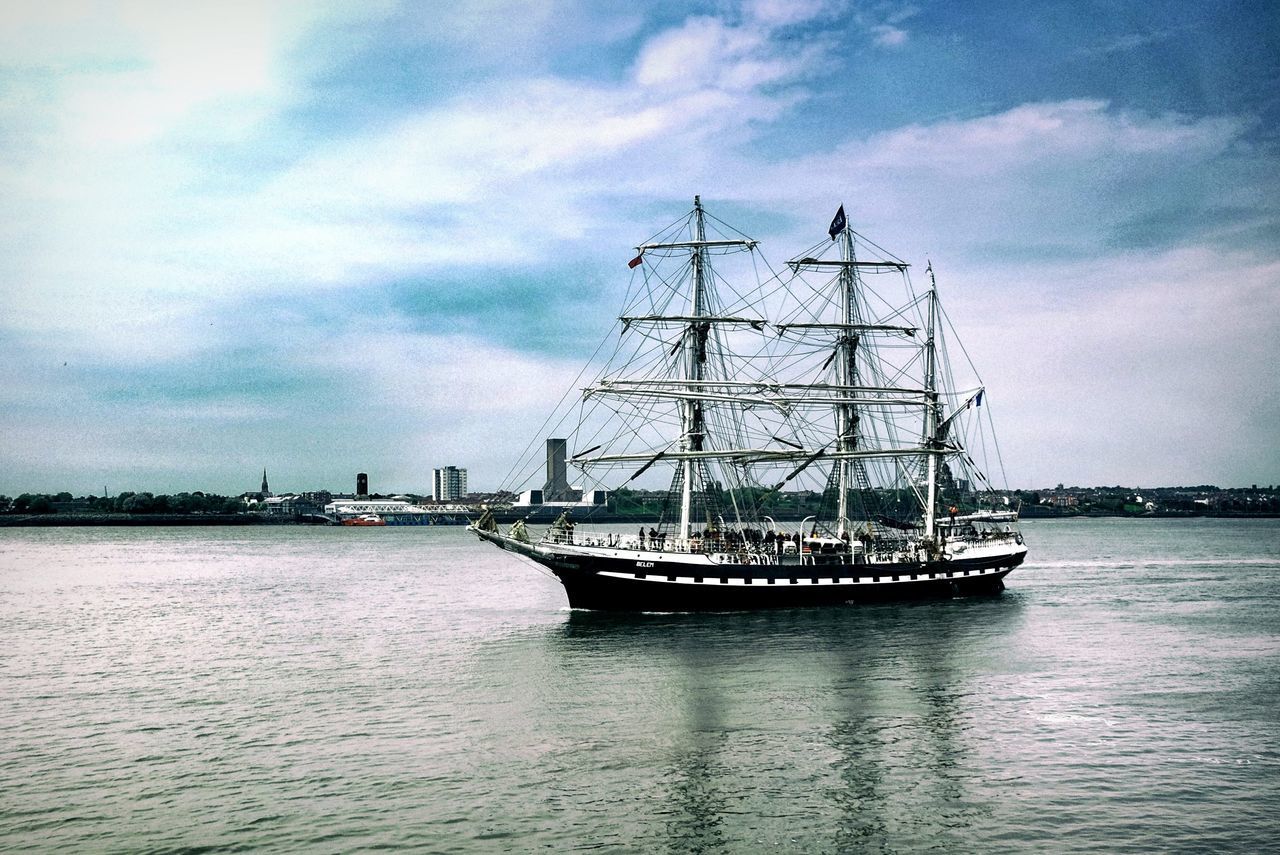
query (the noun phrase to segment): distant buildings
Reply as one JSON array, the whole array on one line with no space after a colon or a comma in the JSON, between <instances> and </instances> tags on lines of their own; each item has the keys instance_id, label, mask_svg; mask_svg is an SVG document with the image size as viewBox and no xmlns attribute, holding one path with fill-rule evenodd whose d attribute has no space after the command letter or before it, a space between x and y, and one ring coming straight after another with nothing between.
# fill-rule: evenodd
<instances>
[{"instance_id":1,"label":"distant buildings","mask_svg":"<svg viewBox=\"0 0 1280 855\"><path fill-rule=\"evenodd\" d=\"M604 506L607 501L607 492L603 490L586 491L569 483L567 464L567 440L563 438L547 438L546 443L546 481L541 489L524 490L515 503L516 507L559 506L565 507Z\"/></svg>"},{"instance_id":2,"label":"distant buildings","mask_svg":"<svg viewBox=\"0 0 1280 855\"><path fill-rule=\"evenodd\" d=\"M436 502L455 501L467 494L467 469L450 466L433 469L433 497Z\"/></svg>"}]
</instances>

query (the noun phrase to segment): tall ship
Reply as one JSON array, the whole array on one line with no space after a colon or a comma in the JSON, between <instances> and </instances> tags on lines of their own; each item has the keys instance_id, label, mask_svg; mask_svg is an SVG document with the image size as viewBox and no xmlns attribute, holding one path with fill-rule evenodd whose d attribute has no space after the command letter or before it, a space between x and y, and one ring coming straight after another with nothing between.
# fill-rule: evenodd
<instances>
[{"instance_id":1,"label":"tall ship","mask_svg":"<svg viewBox=\"0 0 1280 855\"><path fill-rule=\"evenodd\" d=\"M587 489L606 488L620 509L628 492L649 483L665 491L655 522L616 527L578 526L568 512L540 531L520 520L504 528L487 512L469 527L482 539L542 566L563 584L572 608L616 611L703 611L805 606L887 599L995 594L1028 552L1018 527L1018 509L987 475L1000 465L984 387L961 347L959 361L948 357L952 328L942 308L931 264L918 291L908 265L850 228L841 205L823 240L775 271L753 240L707 212L696 196L691 212L636 248L629 291L605 355L562 421L573 469ZM812 503L802 520L785 522L781 508L802 491Z\"/></svg>"}]
</instances>

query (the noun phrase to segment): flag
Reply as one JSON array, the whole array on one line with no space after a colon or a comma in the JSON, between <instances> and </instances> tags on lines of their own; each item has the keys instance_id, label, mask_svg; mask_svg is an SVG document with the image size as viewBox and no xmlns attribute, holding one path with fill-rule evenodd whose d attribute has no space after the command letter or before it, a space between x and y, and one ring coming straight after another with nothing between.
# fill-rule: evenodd
<instances>
[{"instance_id":1,"label":"flag","mask_svg":"<svg viewBox=\"0 0 1280 855\"><path fill-rule=\"evenodd\" d=\"M842 204L838 210L828 230L830 237L834 241L837 235L845 229L846 225L846 219Z\"/></svg>"},{"instance_id":2,"label":"flag","mask_svg":"<svg viewBox=\"0 0 1280 855\"><path fill-rule=\"evenodd\" d=\"M985 390L979 390L975 398L975 405L979 407L982 405L982 400Z\"/></svg>"},{"instance_id":3,"label":"flag","mask_svg":"<svg viewBox=\"0 0 1280 855\"><path fill-rule=\"evenodd\" d=\"M643 252L642 252L633 259L628 262L628 267L633 269L642 263L643 256Z\"/></svg>"}]
</instances>

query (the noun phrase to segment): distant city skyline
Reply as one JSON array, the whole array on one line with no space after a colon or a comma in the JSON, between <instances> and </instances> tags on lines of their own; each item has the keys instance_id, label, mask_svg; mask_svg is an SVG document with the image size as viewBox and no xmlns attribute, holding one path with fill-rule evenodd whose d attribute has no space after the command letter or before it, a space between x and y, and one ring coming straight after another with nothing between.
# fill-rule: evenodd
<instances>
[{"instance_id":1,"label":"distant city skyline","mask_svg":"<svg viewBox=\"0 0 1280 855\"><path fill-rule=\"evenodd\" d=\"M526 0L432 8L410 3L68 4L14 0L0 17L0 492L247 491L266 465L274 488L332 489L366 470L375 488L428 494L441 459L467 467L472 490L541 488L544 467L511 471L528 448L553 434L544 421L615 319L636 245L685 212L693 196L755 238L774 267L822 237L841 203L852 226L921 269L932 261L951 321L984 379L1005 470L991 479L1024 490L1057 483L1245 486L1280 482L1280 97L1280 18L1271 2L1119 2L1081 10L1071 4L760 0L643 4Z\"/></svg>"},{"instance_id":2,"label":"distant city skyline","mask_svg":"<svg viewBox=\"0 0 1280 855\"><path fill-rule=\"evenodd\" d=\"M1123 491L1155 491L1160 492L1172 490L1196 492L1205 487L1222 492L1253 492L1274 494L1280 485L1260 482L1240 485L1208 484L1119 484L1110 482L1095 484L1066 484L1065 483L1013 486L1002 492L1031 494L1039 493L1047 499L1055 495ZM357 496L362 495L385 496L409 495L443 501L468 495L488 495L504 492L504 489L470 489L461 478L458 482L458 496L440 500L431 490L389 488L380 490L372 488L366 493L338 485L295 485L280 491L270 490L270 496L305 495L328 493L335 496ZM221 495L234 497L266 494L262 489L242 489L228 492L208 490L197 486L175 491L143 490L105 491L101 493L77 493L65 490L55 491L19 490L11 494L0 492L0 496L12 499L20 495L55 495L66 493L77 499L91 497L115 498L125 493L146 492L156 495L173 495L198 492L210 495ZM651 494L662 493L662 489L627 488L639 493ZM796 487L794 492L815 493L815 489ZM465 468L445 467L454 469L459 473L465 473Z\"/></svg>"}]
</instances>

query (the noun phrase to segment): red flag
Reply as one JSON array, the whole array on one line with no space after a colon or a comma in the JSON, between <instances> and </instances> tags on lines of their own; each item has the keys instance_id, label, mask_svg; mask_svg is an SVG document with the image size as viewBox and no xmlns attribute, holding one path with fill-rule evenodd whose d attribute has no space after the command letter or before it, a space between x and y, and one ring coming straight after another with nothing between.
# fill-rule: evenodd
<instances>
[{"instance_id":1,"label":"red flag","mask_svg":"<svg viewBox=\"0 0 1280 855\"><path fill-rule=\"evenodd\" d=\"M633 259L628 262L628 267L633 269L642 263L643 257L643 252L642 252Z\"/></svg>"}]
</instances>

